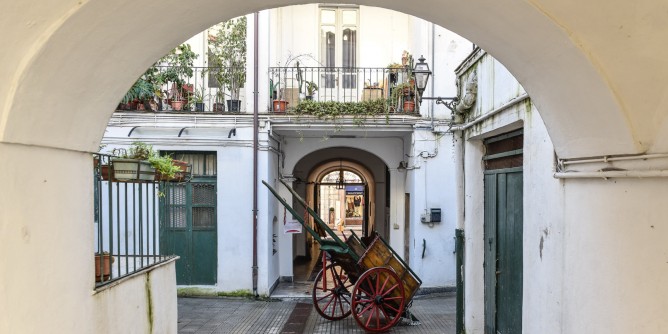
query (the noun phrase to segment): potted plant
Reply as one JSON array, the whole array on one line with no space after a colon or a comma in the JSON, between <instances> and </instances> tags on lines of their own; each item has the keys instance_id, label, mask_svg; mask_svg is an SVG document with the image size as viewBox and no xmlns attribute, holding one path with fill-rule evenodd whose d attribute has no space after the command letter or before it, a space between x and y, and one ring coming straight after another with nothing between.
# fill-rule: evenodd
<instances>
[{"instance_id":1,"label":"potted plant","mask_svg":"<svg viewBox=\"0 0 668 334\"><path fill-rule=\"evenodd\" d=\"M306 88L306 99L309 100L313 100L313 97L316 92L317 92L318 88L317 84L315 82L311 81L307 81L305 82Z\"/></svg>"},{"instance_id":2,"label":"potted plant","mask_svg":"<svg viewBox=\"0 0 668 334\"><path fill-rule=\"evenodd\" d=\"M111 276L111 265L114 261L114 258L106 251L101 254L95 252L95 257L94 261L95 265L95 282L101 282L109 280Z\"/></svg>"},{"instance_id":3,"label":"potted plant","mask_svg":"<svg viewBox=\"0 0 668 334\"><path fill-rule=\"evenodd\" d=\"M195 90L194 93L191 98L191 102L193 103L195 107L195 111L202 112L204 111L204 100L205 96L206 96L204 87L200 87L200 89Z\"/></svg>"},{"instance_id":4,"label":"potted plant","mask_svg":"<svg viewBox=\"0 0 668 334\"><path fill-rule=\"evenodd\" d=\"M273 79L270 79L270 91L274 99L272 103L272 110L276 113L285 113L287 109L288 102L282 98L282 91L280 87L280 82L274 83Z\"/></svg>"},{"instance_id":5,"label":"potted plant","mask_svg":"<svg viewBox=\"0 0 668 334\"><path fill-rule=\"evenodd\" d=\"M198 58L198 54L192 51L190 45L186 43L181 45L173 50L160 60L168 66L161 74L162 81L166 83L171 83L170 89L168 95L172 109L177 110L182 110L192 91L192 85L186 84L186 80L192 77L194 60Z\"/></svg>"},{"instance_id":6,"label":"potted plant","mask_svg":"<svg viewBox=\"0 0 668 334\"><path fill-rule=\"evenodd\" d=\"M132 182L153 181L155 177L155 169L148 160L151 157L155 154L151 146L141 142L134 142L129 150L114 150L114 155L119 156L111 159L111 163L114 173L114 178L120 182Z\"/></svg>"},{"instance_id":7,"label":"potted plant","mask_svg":"<svg viewBox=\"0 0 668 334\"><path fill-rule=\"evenodd\" d=\"M217 67L217 79L229 94L230 99L227 102L227 110L231 112L236 112L240 111L240 90L246 82L246 35L247 21L245 16L230 20L219 25L215 34L209 36L209 60L210 66Z\"/></svg>"},{"instance_id":8,"label":"potted plant","mask_svg":"<svg viewBox=\"0 0 668 334\"><path fill-rule=\"evenodd\" d=\"M170 155L161 155L155 154L148 159L151 164L156 170L155 180L160 181L165 181L180 182L185 180L190 171L190 166L186 161L174 160Z\"/></svg>"},{"instance_id":9,"label":"potted plant","mask_svg":"<svg viewBox=\"0 0 668 334\"><path fill-rule=\"evenodd\" d=\"M224 96L224 92L222 88L220 90L219 88L215 95L215 101L213 111L216 112L224 112L225 110L225 105L224 100L225 102Z\"/></svg>"}]
</instances>

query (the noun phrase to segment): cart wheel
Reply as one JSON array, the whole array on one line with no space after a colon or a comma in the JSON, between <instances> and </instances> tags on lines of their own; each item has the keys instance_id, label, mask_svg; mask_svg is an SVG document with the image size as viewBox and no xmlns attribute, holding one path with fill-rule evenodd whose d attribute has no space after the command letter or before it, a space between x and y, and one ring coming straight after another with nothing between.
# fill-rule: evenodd
<instances>
[{"instance_id":1,"label":"cart wheel","mask_svg":"<svg viewBox=\"0 0 668 334\"><path fill-rule=\"evenodd\" d=\"M404 289L403 284L394 271L385 267L378 267L370 269L363 273L357 282L353 290L352 310L353 316L358 324L365 330L369 332L383 332L394 326L400 319L404 309L405 303Z\"/></svg>"},{"instance_id":2,"label":"cart wheel","mask_svg":"<svg viewBox=\"0 0 668 334\"><path fill-rule=\"evenodd\" d=\"M317 312L326 319L331 320L340 320L345 318L351 314L351 296L352 284L347 274L339 265L333 264L329 264L322 270L318 274L315 279L312 295L313 304Z\"/></svg>"}]
</instances>

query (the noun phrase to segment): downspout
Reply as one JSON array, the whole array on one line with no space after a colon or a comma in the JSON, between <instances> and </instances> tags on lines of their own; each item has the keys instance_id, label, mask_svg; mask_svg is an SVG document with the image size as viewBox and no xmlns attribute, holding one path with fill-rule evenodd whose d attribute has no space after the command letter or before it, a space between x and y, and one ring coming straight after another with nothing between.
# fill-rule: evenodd
<instances>
[{"instance_id":1,"label":"downspout","mask_svg":"<svg viewBox=\"0 0 668 334\"><path fill-rule=\"evenodd\" d=\"M254 12L254 45L253 66L254 70L253 81L254 86L253 97L254 104L253 109L253 184L253 260L252 275L253 295L258 298L258 251L257 238L258 216L258 162L259 140L258 136L259 112L259 94L258 87L259 75L258 71L259 69L258 60L259 62L258 42L259 34L258 30L259 12Z\"/></svg>"},{"instance_id":2,"label":"downspout","mask_svg":"<svg viewBox=\"0 0 668 334\"><path fill-rule=\"evenodd\" d=\"M464 306L465 302L464 293L464 269L465 237L464 233L465 219L465 164L464 131L452 132L457 141L454 146L456 160L455 177L457 198L456 199L456 210L457 214L456 221L455 239L456 259L456 334L460 334L464 333Z\"/></svg>"}]
</instances>

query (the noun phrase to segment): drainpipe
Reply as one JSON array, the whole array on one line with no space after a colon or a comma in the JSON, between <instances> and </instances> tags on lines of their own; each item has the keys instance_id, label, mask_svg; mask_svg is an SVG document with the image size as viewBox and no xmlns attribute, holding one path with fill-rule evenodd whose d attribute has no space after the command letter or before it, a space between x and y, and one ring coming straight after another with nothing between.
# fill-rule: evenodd
<instances>
[{"instance_id":1,"label":"drainpipe","mask_svg":"<svg viewBox=\"0 0 668 334\"><path fill-rule=\"evenodd\" d=\"M457 214L456 221L455 239L456 261L456 334L460 334L464 333L464 278L463 274L465 265L464 260L465 243L464 234L465 212L465 161L464 134L463 130L457 132L453 132L453 136L459 136L454 146L456 160L455 177L457 198L456 199L456 210Z\"/></svg>"},{"instance_id":2,"label":"drainpipe","mask_svg":"<svg viewBox=\"0 0 668 334\"><path fill-rule=\"evenodd\" d=\"M252 275L253 295L258 298L258 252L257 237L258 215L258 162L259 140L258 136L259 110L258 104L260 99L258 97L259 93L258 88L259 72L258 74L259 67L258 62L259 58L258 45L258 40L259 34L258 30L259 12L254 12L254 53L253 57L254 75L253 79L254 83L253 102L254 100L253 129L253 215L253 260Z\"/></svg>"}]
</instances>

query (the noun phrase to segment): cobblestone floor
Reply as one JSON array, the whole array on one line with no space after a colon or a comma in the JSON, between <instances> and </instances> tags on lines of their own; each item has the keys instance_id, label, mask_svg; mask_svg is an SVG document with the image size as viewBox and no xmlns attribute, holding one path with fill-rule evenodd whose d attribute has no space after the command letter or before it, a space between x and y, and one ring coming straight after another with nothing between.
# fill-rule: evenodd
<instances>
[{"instance_id":1,"label":"cobblestone floor","mask_svg":"<svg viewBox=\"0 0 668 334\"><path fill-rule=\"evenodd\" d=\"M365 333L357 325L354 319L350 317L340 321L332 322L322 318L311 308L307 317L294 317L290 319L306 319L304 324L296 327L286 326L292 312L299 303L310 303L309 300L273 301L256 301L245 299L221 298L178 298L178 328L180 333L295 333L289 328L303 328L302 333ZM455 296L450 293L438 293L415 297L411 310L422 324L418 326L395 326L389 333L434 333L455 333Z\"/></svg>"}]
</instances>

